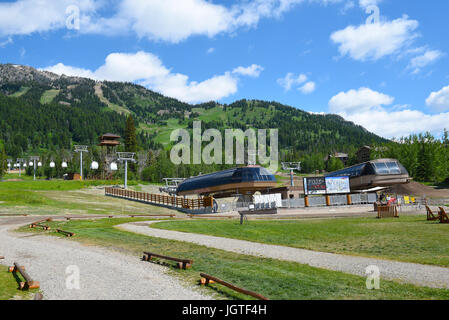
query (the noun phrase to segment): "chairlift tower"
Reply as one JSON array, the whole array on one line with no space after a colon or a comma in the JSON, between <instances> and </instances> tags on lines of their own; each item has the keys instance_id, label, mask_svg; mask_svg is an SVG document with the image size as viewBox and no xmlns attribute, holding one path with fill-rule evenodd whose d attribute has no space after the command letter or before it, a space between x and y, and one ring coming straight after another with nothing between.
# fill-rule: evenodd
<instances>
[{"instance_id":1,"label":"chairlift tower","mask_svg":"<svg viewBox=\"0 0 449 320\"><path fill-rule=\"evenodd\" d=\"M137 161L134 159L135 153L129 152L117 152L117 161L124 162L125 162L125 173L124 184L124 188L127 189L127 177L128 161L135 163Z\"/></svg>"},{"instance_id":2,"label":"chairlift tower","mask_svg":"<svg viewBox=\"0 0 449 320\"><path fill-rule=\"evenodd\" d=\"M291 184L292 187L294 187L294 170L298 171L298 173L301 169L301 162L282 162L282 166L283 170L290 170Z\"/></svg>"},{"instance_id":3,"label":"chairlift tower","mask_svg":"<svg viewBox=\"0 0 449 320\"><path fill-rule=\"evenodd\" d=\"M88 152L88 146L80 145L75 145L75 150L73 151L81 153L80 154L80 172L81 182L83 179L83 152Z\"/></svg>"},{"instance_id":4,"label":"chairlift tower","mask_svg":"<svg viewBox=\"0 0 449 320\"><path fill-rule=\"evenodd\" d=\"M30 158L30 162L31 161L33 162L34 172L33 180L35 181L36 179L36 165L37 167L36 161L39 161L40 159L40 157L38 156L31 156Z\"/></svg>"}]
</instances>

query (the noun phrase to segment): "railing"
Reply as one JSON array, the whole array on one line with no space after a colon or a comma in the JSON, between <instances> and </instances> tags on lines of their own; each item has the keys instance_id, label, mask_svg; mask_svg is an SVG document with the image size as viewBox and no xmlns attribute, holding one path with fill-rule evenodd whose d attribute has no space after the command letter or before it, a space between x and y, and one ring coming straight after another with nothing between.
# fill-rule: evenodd
<instances>
[{"instance_id":1,"label":"railing","mask_svg":"<svg viewBox=\"0 0 449 320\"><path fill-rule=\"evenodd\" d=\"M196 210L207 208L212 208L213 204L213 197L205 197L198 199L190 199L179 197L173 196L169 196L158 194L153 194L117 188L107 187L105 190L105 196L111 196L130 200L134 200L146 203L160 205L177 208Z\"/></svg>"}]
</instances>

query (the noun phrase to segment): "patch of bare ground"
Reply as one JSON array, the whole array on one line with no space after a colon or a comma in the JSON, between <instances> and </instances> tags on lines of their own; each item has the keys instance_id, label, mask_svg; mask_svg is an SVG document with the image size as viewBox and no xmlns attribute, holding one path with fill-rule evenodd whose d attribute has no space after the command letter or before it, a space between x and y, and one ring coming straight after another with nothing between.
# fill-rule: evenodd
<instances>
[{"instance_id":1,"label":"patch of bare ground","mask_svg":"<svg viewBox=\"0 0 449 320\"><path fill-rule=\"evenodd\" d=\"M438 189L434 187L424 185L415 181L413 181L408 184L398 185L391 188L392 192L403 195L410 195L419 197L440 198L449 198L449 189Z\"/></svg>"}]
</instances>

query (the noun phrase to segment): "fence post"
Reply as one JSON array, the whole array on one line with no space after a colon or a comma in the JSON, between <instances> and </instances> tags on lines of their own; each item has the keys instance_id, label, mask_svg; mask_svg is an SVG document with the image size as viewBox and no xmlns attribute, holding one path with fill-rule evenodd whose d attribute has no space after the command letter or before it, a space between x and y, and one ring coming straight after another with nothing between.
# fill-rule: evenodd
<instances>
[{"instance_id":1,"label":"fence post","mask_svg":"<svg viewBox=\"0 0 449 320\"><path fill-rule=\"evenodd\" d=\"M305 207L310 207L309 198L307 195L304 197Z\"/></svg>"},{"instance_id":2,"label":"fence post","mask_svg":"<svg viewBox=\"0 0 449 320\"><path fill-rule=\"evenodd\" d=\"M347 194L347 205L352 205L352 201L351 194Z\"/></svg>"}]
</instances>

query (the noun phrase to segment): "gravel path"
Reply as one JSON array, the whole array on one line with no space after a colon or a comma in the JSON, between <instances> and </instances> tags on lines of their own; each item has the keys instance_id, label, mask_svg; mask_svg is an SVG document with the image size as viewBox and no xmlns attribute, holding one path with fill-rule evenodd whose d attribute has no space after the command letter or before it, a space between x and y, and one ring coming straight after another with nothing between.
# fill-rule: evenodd
<instances>
[{"instance_id":1,"label":"gravel path","mask_svg":"<svg viewBox=\"0 0 449 320\"><path fill-rule=\"evenodd\" d=\"M180 299L197 300L210 299L202 294L195 288L182 285L176 278L167 274L167 268L159 265L141 261L138 257L126 255L101 248L83 245L77 242L53 237L18 233L7 231L25 224L9 223L2 219L0 227L0 255L5 256L5 260L0 260L0 264L12 266L14 261L23 264L32 278L40 283L44 299L55 300L149 300L175 300ZM80 290L74 289L70 290L66 288L66 280L72 272L66 275L66 268L73 265L79 266L80 274Z\"/></svg>"},{"instance_id":2,"label":"gravel path","mask_svg":"<svg viewBox=\"0 0 449 320\"><path fill-rule=\"evenodd\" d=\"M140 221L138 224L130 223L117 226L119 228L124 230L159 238L189 242L214 248L253 256L270 258L301 263L315 267L338 271L362 276L366 276L365 272L368 266L374 265L379 268L381 279L397 280L403 282L428 287L449 289L449 268L384 260L319 252L295 248L273 245L264 244L240 240L196 234L150 228L149 225L159 221L151 221L144 224Z\"/></svg>"}]
</instances>

